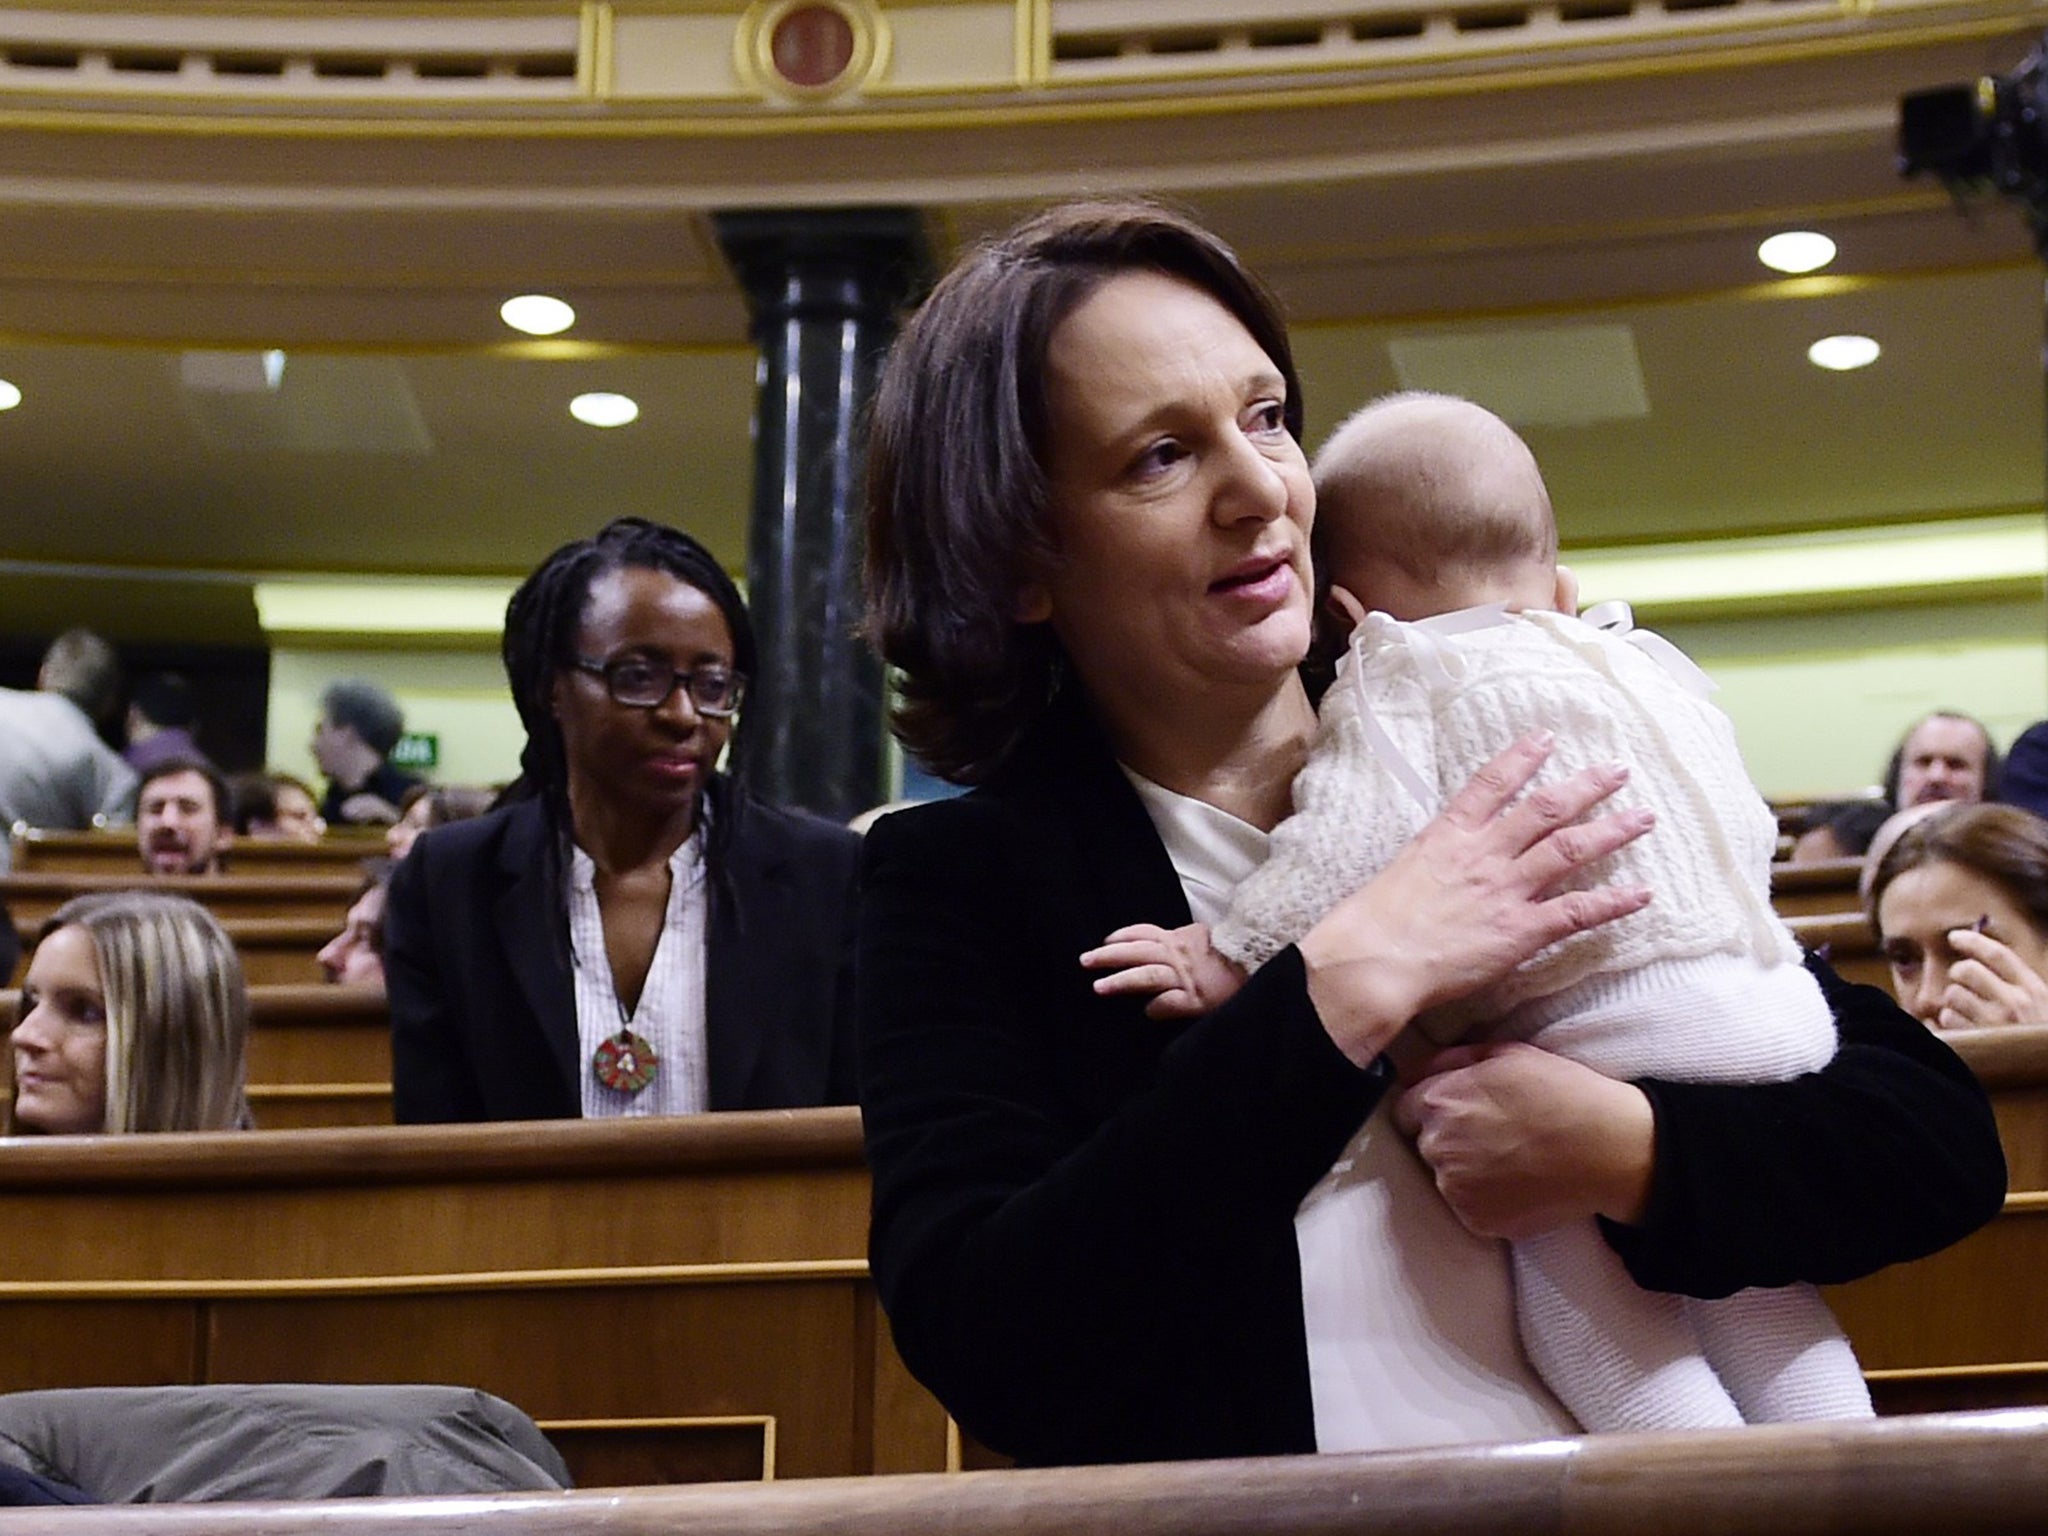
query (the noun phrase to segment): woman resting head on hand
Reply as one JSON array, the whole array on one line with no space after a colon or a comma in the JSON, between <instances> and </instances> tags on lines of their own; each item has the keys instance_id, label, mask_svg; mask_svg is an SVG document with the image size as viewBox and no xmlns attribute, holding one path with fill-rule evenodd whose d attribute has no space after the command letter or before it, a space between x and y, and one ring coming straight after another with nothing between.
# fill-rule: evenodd
<instances>
[{"instance_id":1,"label":"woman resting head on hand","mask_svg":"<svg viewBox=\"0 0 2048 1536\"><path fill-rule=\"evenodd\" d=\"M11 1034L13 1083L9 1134L83 1134L244 1129L251 1123L245 1092L249 1005L241 963L221 926L201 905L181 896L139 890L79 897L65 904L44 924L22 988L19 1019Z\"/></svg>"},{"instance_id":2,"label":"woman resting head on hand","mask_svg":"<svg viewBox=\"0 0 2048 1536\"><path fill-rule=\"evenodd\" d=\"M1940 1030L2048 1023L2048 821L2012 805L1975 804L1944 807L1910 825L1882 852L1872 875L1869 904L1900 1003L1925 1025Z\"/></svg>"}]
</instances>

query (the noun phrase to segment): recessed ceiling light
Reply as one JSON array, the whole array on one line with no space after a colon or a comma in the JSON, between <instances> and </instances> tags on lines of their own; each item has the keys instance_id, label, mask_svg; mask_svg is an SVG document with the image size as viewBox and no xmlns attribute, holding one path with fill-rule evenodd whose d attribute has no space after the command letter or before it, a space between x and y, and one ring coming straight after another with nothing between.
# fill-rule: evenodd
<instances>
[{"instance_id":1,"label":"recessed ceiling light","mask_svg":"<svg viewBox=\"0 0 2048 1536\"><path fill-rule=\"evenodd\" d=\"M8 381L0 380L0 411L13 409L21 403L23 396L20 388Z\"/></svg>"},{"instance_id":2,"label":"recessed ceiling light","mask_svg":"<svg viewBox=\"0 0 2048 1536\"><path fill-rule=\"evenodd\" d=\"M580 395L572 400L569 407L571 414L578 420L596 427L618 427L634 421L640 415L637 403L627 396L605 392L593 392Z\"/></svg>"},{"instance_id":3,"label":"recessed ceiling light","mask_svg":"<svg viewBox=\"0 0 2048 1536\"><path fill-rule=\"evenodd\" d=\"M1817 366L1834 371L1848 371L1868 366L1878 358L1881 348L1875 340L1864 335L1839 334L1822 338L1811 345L1807 353L1809 360Z\"/></svg>"},{"instance_id":4,"label":"recessed ceiling light","mask_svg":"<svg viewBox=\"0 0 2048 1536\"><path fill-rule=\"evenodd\" d=\"M1835 242L1824 234L1807 231L1794 231L1777 234L1763 241L1758 248L1758 258L1767 267L1789 274L1803 274L1815 271L1831 263L1838 251Z\"/></svg>"},{"instance_id":5,"label":"recessed ceiling light","mask_svg":"<svg viewBox=\"0 0 2048 1536\"><path fill-rule=\"evenodd\" d=\"M501 305L500 316L508 326L527 334L538 336L555 335L569 328L575 322L575 313L572 307L562 300L547 295L529 294L510 298Z\"/></svg>"}]
</instances>

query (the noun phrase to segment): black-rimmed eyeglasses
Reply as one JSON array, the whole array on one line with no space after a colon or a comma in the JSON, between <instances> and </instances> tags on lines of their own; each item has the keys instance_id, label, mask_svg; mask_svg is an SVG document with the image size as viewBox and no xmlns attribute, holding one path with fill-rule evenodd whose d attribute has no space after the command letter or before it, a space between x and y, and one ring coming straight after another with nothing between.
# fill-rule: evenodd
<instances>
[{"instance_id":1,"label":"black-rimmed eyeglasses","mask_svg":"<svg viewBox=\"0 0 2048 1536\"><path fill-rule=\"evenodd\" d=\"M620 706L651 709L663 705L678 687L684 690L697 714L711 718L729 718L738 708L744 692L745 678L729 669L713 665L682 671L649 659L628 657L606 663L578 656L574 664L577 670L602 678L610 698Z\"/></svg>"}]
</instances>

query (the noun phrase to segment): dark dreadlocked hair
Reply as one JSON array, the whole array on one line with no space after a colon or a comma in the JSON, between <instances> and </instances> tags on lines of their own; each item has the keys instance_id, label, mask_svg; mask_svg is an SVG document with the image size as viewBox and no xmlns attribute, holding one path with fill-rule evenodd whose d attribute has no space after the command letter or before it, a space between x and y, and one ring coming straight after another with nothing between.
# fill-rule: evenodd
<instances>
[{"instance_id":1,"label":"dark dreadlocked hair","mask_svg":"<svg viewBox=\"0 0 2048 1536\"><path fill-rule=\"evenodd\" d=\"M569 835L568 770L564 740L550 704L556 675L575 665L577 636L592 587L606 573L627 568L663 571L706 595L720 610L734 643L734 669L742 678L754 676L758 651L744 598L719 562L701 543L678 529L636 517L622 517L607 523L595 536L562 545L525 579L509 601L500 651L513 698L528 739L520 758L521 777L504 799L539 797L558 833L553 850ZM722 853L744 790L738 783L713 781L706 794L716 791L705 842L705 865L716 885L723 866Z\"/></svg>"}]
</instances>

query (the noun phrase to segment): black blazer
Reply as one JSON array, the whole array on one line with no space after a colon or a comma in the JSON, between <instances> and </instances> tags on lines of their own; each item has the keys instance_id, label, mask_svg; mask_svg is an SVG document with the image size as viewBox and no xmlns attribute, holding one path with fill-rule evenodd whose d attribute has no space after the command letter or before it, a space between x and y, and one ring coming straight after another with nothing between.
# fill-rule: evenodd
<instances>
[{"instance_id":1,"label":"black blazer","mask_svg":"<svg viewBox=\"0 0 2048 1536\"><path fill-rule=\"evenodd\" d=\"M859 968L863 1114L875 1191L869 1262L904 1360L971 1432L995 1448L1037 1463L1287 1453L1314 1449L1294 1212L1388 1085L1383 1068L1356 1069L1331 1045L1307 999L1299 951L1282 950L1226 1005L1192 1024L1147 1021L1139 999L1097 997L1076 960L1116 925L1189 920L1179 882L1141 803L1070 690L991 783L967 797L882 818L866 842ZM1996 1130L1981 1091L1955 1056L1875 989L1847 987L1825 974L1845 1046L1824 1072L1771 1086L1644 1084L1658 1116L1656 1186L1643 1228L1609 1235L1640 1282L1708 1296L1738 1285L1837 1280L1943 1246L1996 1213L2005 1183Z\"/></svg>"},{"instance_id":2,"label":"black blazer","mask_svg":"<svg viewBox=\"0 0 2048 1536\"><path fill-rule=\"evenodd\" d=\"M527 801L423 835L394 873L387 907L385 964L392 1019L394 1110L400 1123L580 1117L579 1047L560 861L546 857L550 826L539 801ZM721 864L710 872L706 1000L710 1107L715 1110L802 1107L851 1102L854 1088L851 995L857 835L835 824L732 794L724 781L713 781L713 815L733 819Z\"/></svg>"}]
</instances>

